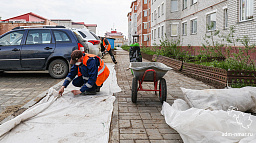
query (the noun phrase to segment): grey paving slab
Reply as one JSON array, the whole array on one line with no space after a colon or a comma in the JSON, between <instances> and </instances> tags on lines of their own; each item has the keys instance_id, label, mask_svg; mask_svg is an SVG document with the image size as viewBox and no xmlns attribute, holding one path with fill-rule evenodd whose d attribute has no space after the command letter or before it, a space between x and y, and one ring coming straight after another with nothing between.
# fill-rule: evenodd
<instances>
[{"instance_id":1,"label":"grey paving slab","mask_svg":"<svg viewBox=\"0 0 256 143\"><path fill-rule=\"evenodd\" d=\"M132 80L133 76L128 68L130 63L129 60L129 56L127 51L117 50L116 58L118 63L115 68L117 75L118 85L121 87L122 91L115 94L116 100L114 106L114 111L113 116L119 120L112 120L110 134L110 138L109 142L138 143L181 143L183 142L179 134L173 129L166 124L164 118L161 114L162 105L159 100L157 96L154 92L149 92L139 91L138 94L137 103L135 104L131 102L131 92ZM167 83L167 103L172 104L175 99L179 98L183 99L183 95L180 87L196 89L201 89L214 88L207 85L202 82L185 76L179 73L173 71L169 71L164 77ZM143 87L148 88L153 88L153 83L143 83ZM143 59L143 62L149 62L147 61Z\"/></svg>"}]
</instances>

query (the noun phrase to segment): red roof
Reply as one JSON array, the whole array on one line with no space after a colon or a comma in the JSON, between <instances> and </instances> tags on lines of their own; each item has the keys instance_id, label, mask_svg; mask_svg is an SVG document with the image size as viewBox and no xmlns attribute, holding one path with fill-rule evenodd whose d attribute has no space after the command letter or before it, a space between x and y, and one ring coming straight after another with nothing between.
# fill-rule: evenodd
<instances>
[{"instance_id":1,"label":"red roof","mask_svg":"<svg viewBox=\"0 0 256 143\"><path fill-rule=\"evenodd\" d=\"M97 27L97 24L83 24L87 27Z\"/></svg>"},{"instance_id":2,"label":"red roof","mask_svg":"<svg viewBox=\"0 0 256 143\"><path fill-rule=\"evenodd\" d=\"M85 26L84 22L72 22L72 24L77 25L84 25Z\"/></svg>"},{"instance_id":3,"label":"red roof","mask_svg":"<svg viewBox=\"0 0 256 143\"><path fill-rule=\"evenodd\" d=\"M17 16L7 19L3 20L3 21L18 20L23 20L31 22L39 22L47 20L46 18L42 17L31 12L29 13L28 13L21 15Z\"/></svg>"}]
</instances>

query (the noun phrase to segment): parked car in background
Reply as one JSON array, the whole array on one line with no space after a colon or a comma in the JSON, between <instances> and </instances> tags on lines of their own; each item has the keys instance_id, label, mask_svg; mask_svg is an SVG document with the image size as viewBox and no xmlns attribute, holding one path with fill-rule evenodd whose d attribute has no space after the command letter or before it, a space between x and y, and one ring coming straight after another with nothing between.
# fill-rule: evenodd
<instances>
[{"instance_id":1,"label":"parked car in background","mask_svg":"<svg viewBox=\"0 0 256 143\"><path fill-rule=\"evenodd\" d=\"M70 67L69 62L71 58L70 56L73 50L81 50L88 49L87 45L81 41L82 37L81 37L70 30L62 26L43 26L35 28L33 27L25 26L23 27L17 27L10 31L0 36L0 70L6 71L4 70L13 71L15 70L20 71L28 71L48 70L50 75L54 78L64 78L68 74Z\"/></svg>"},{"instance_id":2,"label":"parked car in background","mask_svg":"<svg viewBox=\"0 0 256 143\"><path fill-rule=\"evenodd\" d=\"M77 29L73 28L71 30L76 33L80 33L79 34L88 45L89 49L88 53L96 55L100 57L102 56L101 53L100 46L100 42L101 42L98 36L96 36L96 34L89 30L85 28L81 29Z\"/></svg>"}]
</instances>

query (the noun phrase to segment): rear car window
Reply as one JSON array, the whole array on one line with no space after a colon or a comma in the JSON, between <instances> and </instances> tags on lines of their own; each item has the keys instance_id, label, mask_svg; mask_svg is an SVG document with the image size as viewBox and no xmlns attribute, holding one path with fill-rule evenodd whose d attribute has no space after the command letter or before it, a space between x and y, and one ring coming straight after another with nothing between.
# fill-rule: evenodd
<instances>
[{"instance_id":1,"label":"rear car window","mask_svg":"<svg viewBox=\"0 0 256 143\"><path fill-rule=\"evenodd\" d=\"M10 33L9 33L1 38L0 41L0 46L4 46L15 45L20 45L21 43L24 32L25 31L15 31Z\"/></svg>"},{"instance_id":2,"label":"rear car window","mask_svg":"<svg viewBox=\"0 0 256 143\"><path fill-rule=\"evenodd\" d=\"M54 30L53 32L56 40L56 42L71 42L71 40L67 34L65 32L61 31Z\"/></svg>"},{"instance_id":3,"label":"rear car window","mask_svg":"<svg viewBox=\"0 0 256 143\"><path fill-rule=\"evenodd\" d=\"M83 32L79 31L78 32L83 36L81 37L86 38L87 37Z\"/></svg>"},{"instance_id":4,"label":"rear car window","mask_svg":"<svg viewBox=\"0 0 256 143\"><path fill-rule=\"evenodd\" d=\"M44 30L29 30L28 35L26 39L26 43L27 45L32 44L50 44L51 42L51 35L50 30L46 30L48 29Z\"/></svg>"},{"instance_id":5,"label":"rear car window","mask_svg":"<svg viewBox=\"0 0 256 143\"><path fill-rule=\"evenodd\" d=\"M92 32L90 31L91 34L98 40L100 40L98 36Z\"/></svg>"},{"instance_id":6,"label":"rear car window","mask_svg":"<svg viewBox=\"0 0 256 143\"><path fill-rule=\"evenodd\" d=\"M93 40L101 40L97 37L99 36L96 36L93 32L84 30L79 31L81 30L79 30L77 31L81 34L83 38ZM84 38L84 36L85 36L85 37Z\"/></svg>"}]
</instances>

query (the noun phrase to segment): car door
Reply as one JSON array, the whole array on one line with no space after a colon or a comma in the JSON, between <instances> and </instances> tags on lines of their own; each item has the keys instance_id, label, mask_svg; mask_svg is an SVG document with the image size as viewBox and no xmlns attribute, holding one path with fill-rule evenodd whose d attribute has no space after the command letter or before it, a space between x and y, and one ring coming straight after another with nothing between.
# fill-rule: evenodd
<instances>
[{"instance_id":1,"label":"car door","mask_svg":"<svg viewBox=\"0 0 256 143\"><path fill-rule=\"evenodd\" d=\"M55 48L55 44L53 40L52 39L52 35L50 29L29 29L27 33L27 35L25 43L22 47L21 54L21 67L24 68L29 68L33 70L40 69L44 68L46 62L49 56L53 53Z\"/></svg>"},{"instance_id":2,"label":"car door","mask_svg":"<svg viewBox=\"0 0 256 143\"><path fill-rule=\"evenodd\" d=\"M21 43L23 38L24 32L25 34L24 30L18 30L20 31L16 31L10 32L0 37L0 69L3 70L12 70L19 69L21 68L20 61Z\"/></svg>"}]
</instances>

